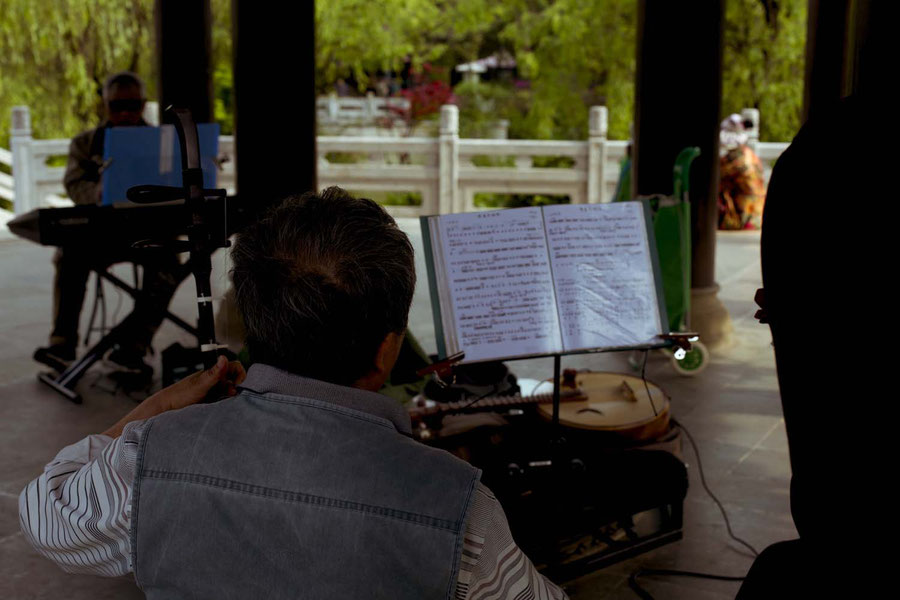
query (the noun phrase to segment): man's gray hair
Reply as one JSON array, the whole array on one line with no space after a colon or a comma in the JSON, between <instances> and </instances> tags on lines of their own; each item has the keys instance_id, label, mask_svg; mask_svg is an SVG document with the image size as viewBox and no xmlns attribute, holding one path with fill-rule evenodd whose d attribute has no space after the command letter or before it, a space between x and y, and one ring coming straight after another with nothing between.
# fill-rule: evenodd
<instances>
[{"instance_id":1,"label":"man's gray hair","mask_svg":"<svg viewBox=\"0 0 900 600\"><path fill-rule=\"evenodd\" d=\"M134 86L139 89L141 98L145 98L145 85L141 78L136 74L129 71L119 71L108 76L104 83L102 91L103 100L106 101L108 99L111 89L114 85L126 87Z\"/></svg>"},{"instance_id":2,"label":"man's gray hair","mask_svg":"<svg viewBox=\"0 0 900 600\"><path fill-rule=\"evenodd\" d=\"M388 334L405 332L416 279L412 244L384 209L371 200L357 198L334 186L317 195L312 193L288 198L242 232L232 250L234 294L246 328L246 343L251 361L265 363L284 371L349 386L373 369L376 353Z\"/></svg>"}]
</instances>

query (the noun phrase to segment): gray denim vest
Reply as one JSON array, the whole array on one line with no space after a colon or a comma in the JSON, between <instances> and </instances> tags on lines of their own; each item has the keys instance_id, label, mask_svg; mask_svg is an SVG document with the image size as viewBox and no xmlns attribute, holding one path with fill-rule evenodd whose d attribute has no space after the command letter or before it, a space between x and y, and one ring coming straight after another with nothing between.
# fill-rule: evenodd
<instances>
[{"instance_id":1,"label":"gray denim vest","mask_svg":"<svg viewBox=\"0 0 900 600\"><path fill-rule=\"evenodd\" d=\"M409 438L409 418L396 402L381 395L293 376L265 365L253 365L240 395L212 404L196 405L149 420L140 443L133 493L131 535L132 559L136 581L149 598L447 598L454 594L468 509L481 472L447 453L426 447Z\"/></svg>"}]
</instances>

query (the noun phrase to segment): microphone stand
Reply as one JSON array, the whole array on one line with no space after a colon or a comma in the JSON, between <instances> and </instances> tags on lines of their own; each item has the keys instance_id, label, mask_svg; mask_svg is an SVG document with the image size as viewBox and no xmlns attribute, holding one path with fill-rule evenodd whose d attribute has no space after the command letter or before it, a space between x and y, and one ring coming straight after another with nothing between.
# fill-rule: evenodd
<instances>
[{"instance_id":1,"label":"microphone stand","mask_svg":"<svg viewBox=\"0 0 900 600\"><path fill-rule=\"evenodd\" d=\"M211 201L224 200L226 196L226 189L204 189L198 131L189 109L168 107L165 111L173 116L181 151L182 187L147 185L136 186L128 189L127 196L130 201L141 204L150 204L183 200L186 216L188 241L161 241L145 240L134 243L135 248L161 248L179 253L188 252L190 266L196 285L198 312L197 337L204 366L209 369L216 363L220 349L225 348L216 342L210 278L212 270L211 255L216 249L230 247L226 231L212 232L207 222L207 216Z\"/></svg>"}]
</instances>

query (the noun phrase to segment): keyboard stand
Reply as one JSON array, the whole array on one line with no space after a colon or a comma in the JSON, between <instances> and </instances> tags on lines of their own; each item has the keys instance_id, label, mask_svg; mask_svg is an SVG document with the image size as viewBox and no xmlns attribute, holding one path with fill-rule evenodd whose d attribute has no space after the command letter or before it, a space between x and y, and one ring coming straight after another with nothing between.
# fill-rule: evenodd
<instances>
[{"instance_id":1,"label":"keyboard stand","mask_svg":"<svg viewBox=\"0 0 900 600\"><path fill-rule=\"evenodd\" d=\"M59 374L48 372L38 374L38 380L62 395L73 403L81 404L82 400L79 394L74 389L78 382L88 369L104 356L106 352L113 348L127 331L127 327L123 327L124 321L113 328L89 349L87 353ZM93 269L100 277L108 281L131 296L136 300L141 295L142 291L128 284L106 270L107 269ZM164 313L164 317L185 331L195 336L199 333L196 328L166 309ZM191 272L190 262L185 262L175 274L179 285Z\"/></svg>"}]
</instances>

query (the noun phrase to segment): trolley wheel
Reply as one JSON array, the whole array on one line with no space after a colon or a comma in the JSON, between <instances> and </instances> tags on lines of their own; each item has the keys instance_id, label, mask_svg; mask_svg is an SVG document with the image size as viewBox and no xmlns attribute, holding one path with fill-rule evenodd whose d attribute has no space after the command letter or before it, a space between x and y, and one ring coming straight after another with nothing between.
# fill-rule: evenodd
<instances>
[{"instance_id":1,"label":"trolley wheel","mask_svg":"<svg viewBox=\"0 0 900 600\"><path fill-rule=\"evenodd\" d=\"M692 343L692 349L686 353L682 360L677 360L672 352L670 359L673 369L679 374L683 376L695 376L704 370L709 365L709 352L705 345L699 341Z\"/></svg>"}]
</instances>

